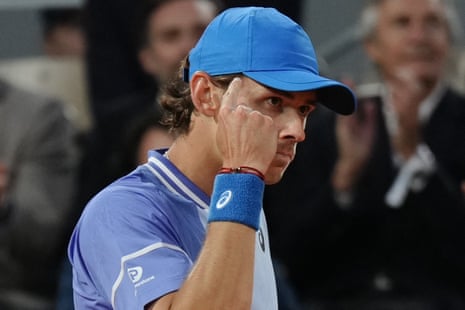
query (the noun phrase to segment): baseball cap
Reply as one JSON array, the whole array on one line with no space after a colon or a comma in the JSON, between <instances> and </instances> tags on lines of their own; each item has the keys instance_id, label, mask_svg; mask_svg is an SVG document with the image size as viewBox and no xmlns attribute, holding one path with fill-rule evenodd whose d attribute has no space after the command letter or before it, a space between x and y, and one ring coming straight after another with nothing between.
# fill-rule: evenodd
<instances>
[{"instance_id":1,"label":"baseball cap","mask_svg":"<svg viewBox=\"0 0 465 310\"><path fill-rule=\"evenodd\" d=\"M246 76L265 86L282 91L316 91L319 102L338 113L346 115L355 111L357 103L354 95L350 88L343 84L331 79L319 75L317 59L311 40L303 28L288 17L273 8L257 7L239 7L228 9L219 14L208 26L194 48L189 52L189 76L184 76L187 82L196 71L203 71L213 76L241 73Z\"/></svg>"}]
</instances>

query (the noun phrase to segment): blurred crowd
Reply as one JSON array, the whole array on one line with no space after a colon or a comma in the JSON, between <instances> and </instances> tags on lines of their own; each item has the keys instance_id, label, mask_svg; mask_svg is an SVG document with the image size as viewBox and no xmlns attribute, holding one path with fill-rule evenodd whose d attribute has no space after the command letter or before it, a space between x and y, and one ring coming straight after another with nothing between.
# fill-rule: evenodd
<instances>
[{"instance_id":1,"label":"blurred crowd","mask_svg":"<svg viewBox=\"0 0 465 310\"><path fill-rule=\"evenodd\" d=\"M465 309L465 101L465 52L461 22L453 2L448 0L367 0L358 22L365 58L359 63L371 62L374 70L343 78L358 96L358 112L351 116L335 116L321 106L309 119L306 130L307 135L282 182L266 188L264 207L270 227L271 247L277 274L280 309L338 310L343 309L430 310ZM157 105L159 91L179 70L180 65L213 17L227 7L251 5L274 7L296 20L302 22L303 1L129 0L88 0L79 8L52 8L41 11L43 53L40 57L0 61L0 309L73 310L71 270L66 251L71 231L86 203L102 188L145 162L148 150L169 146L174 138L161 121L163 110Z\"/></svg>"}]
</instances>

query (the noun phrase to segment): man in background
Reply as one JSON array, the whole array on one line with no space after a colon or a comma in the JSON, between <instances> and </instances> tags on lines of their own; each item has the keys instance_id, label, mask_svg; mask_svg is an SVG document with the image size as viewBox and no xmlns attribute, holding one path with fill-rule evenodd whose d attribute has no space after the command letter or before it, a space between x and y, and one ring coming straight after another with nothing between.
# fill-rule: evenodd
<instances>
[{"instance_id":1,"label":"man in background","mask_svg":"<svg viewBox=\"0 0 465 310\"><path fill-rule=\"evenodd\" d=\"M334 118L323 110L315 114L307 129L312 138L301 145L296 161L283 181L267 192L265 205L271 209L270 225L275 228L276 243L274 254L285 263L301 297L311 309L442 309L465 309L465 303L465 225L465 205L461 187L465 179L465 99L448 85L445 78L446 63L455 39L455 27L454 8L448 0L373 0L364 9L361 21L364 37L363 43L368 56L376 66L380 82L369 87L359 87L359 111L353 116L333 119L333 123L326 120ZM282 212L284 204L294 209ZM296 255L295 249L301 249L302 255Z\"/></svg>"}]
</instances>

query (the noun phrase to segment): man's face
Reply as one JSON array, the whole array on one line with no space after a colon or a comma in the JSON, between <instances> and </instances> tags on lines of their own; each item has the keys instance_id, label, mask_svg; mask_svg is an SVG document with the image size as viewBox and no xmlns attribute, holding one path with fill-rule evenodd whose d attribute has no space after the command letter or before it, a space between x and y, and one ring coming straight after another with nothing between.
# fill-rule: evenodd
<instances>
[{"instance_id":1,"label":"man's face","mask_svg":"<svg viewBox=\"0 0 465 310\"><path fill-rule=\"evenodd\" d=\"M275 126L278 130L278 144L276 153L272 162L265 174L265 180L267 184L273 184L278 182L282 177L285 171L295 156L297 143L302 142L305 138L305 128L307 117L316 107L317 97L315 91L295 92L283 92L268 88L248 78L243 77L242 80L242 86L237 101L272 118Z\"/></svg>"},{"instance_id":2,"label":"man's face","mask_svg":"<svg viewBox=\"0 0 465 310\"><path fill-rule=\"evenodd\" d=\"M148 35L148 45L141 53L141 59L144 69L158 80L163 82L178 70L181 61L189 52L194 46L209 23L216 15L216 8L210 1L192 0L178 0L166 3L156 10L150 17Z\"/></svg>"},{"instance_id":3,"label":"man's face","mask_svg":"<svg viewBox=\"0 0 465 310\"><path fill-rule=\"evenodd\" d=\"M45 54L49 56L61 56L84 57L85 53L86 45L85 35L84 34L83 29L77 26L59 25L54 28L44 39L43 45Z\"/></svg>"},{"instance_id":4,"label":"man's face","mask_svg":"<svg viewBox=\"0 0 465 310\"><path fill-rule=\"evenodd\" d=\"M368 53L388 79L394 78L403 73L411 74L418 81L428 83L435 83L442 74L450 44L449 30L446 23L444 8L441 0L386 0L381 3L379 9L379 22L372 38L366 44Z\"/></svg>"}]
</instances>

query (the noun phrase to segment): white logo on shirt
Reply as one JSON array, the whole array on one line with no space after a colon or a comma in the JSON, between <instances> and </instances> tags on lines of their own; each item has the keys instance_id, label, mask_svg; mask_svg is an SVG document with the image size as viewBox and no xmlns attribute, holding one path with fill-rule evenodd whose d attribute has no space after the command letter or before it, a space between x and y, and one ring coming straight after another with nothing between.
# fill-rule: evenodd
<instances>
[{"instance_id":1,"label":"white logo on shirt","mask_svg":"<svg viewBox=\"0 0 465 310\"><path fill-rule=\"evenodd\" d=\"M228 204L232 197L232 191L230 190L226 190L228 191L223 192L220 196L216 204L216 208L218 209L222 209L223 208Z\"/></svg>"},{"instance_id":2,"label":"white logo on shirt","mask_svg":"<svg viewBox=\"0 0 465 310\"><path fill-rule=\"evenodd\" d=\"M128 268L127 271L130 278L133 283L134 283L138 282L141 278L143 273L143 271L142 267L138 266L136 267Z\"/></svg>"}]
</instances>

